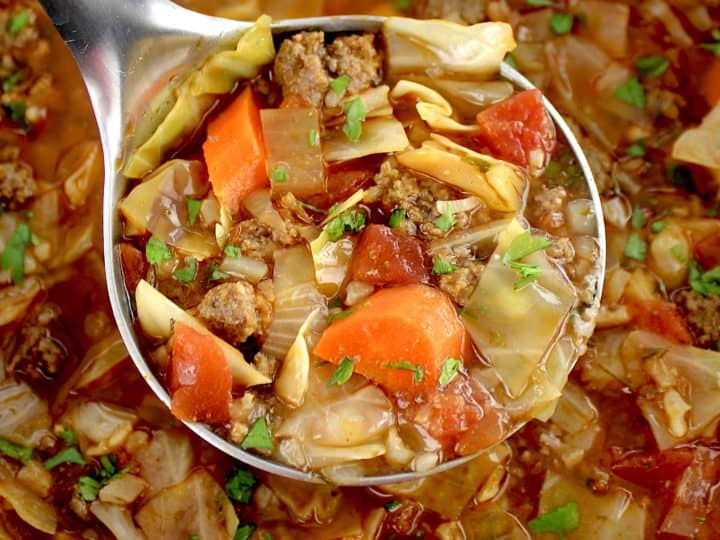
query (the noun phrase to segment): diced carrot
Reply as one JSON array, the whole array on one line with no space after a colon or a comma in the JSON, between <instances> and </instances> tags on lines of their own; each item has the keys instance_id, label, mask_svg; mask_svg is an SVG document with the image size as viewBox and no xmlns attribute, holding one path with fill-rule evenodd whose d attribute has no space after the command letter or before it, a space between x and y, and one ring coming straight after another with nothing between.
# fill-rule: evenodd
<instances>
[{"instance_id":1,"label":"diced carrot","mask_svg":"<svg viewBox=\"0 0 720 540\"><path fill-rule=\"evenodd\" d=\"M182 420L215 423L227 422L230 417L230 405L232 397L232 376L223 352L210 336L202 334L182 323L176 322L174 328L172 355L170 360L169 383L172 394L171 409L174 415Z\"/></svg>"},{"instance_id":2,"label":"diced carrot","mask_svg":"<svg viewBox=\"0 0 720 540\"><path fill-rule=\"evenodd\" d=\"M425 285L417 284L385 289L374 294L347 316L333 322L323 334L314 351L320 358L338 364L347 356L355 361L354 371L363 375L389 391L413 394L427 391L437 386L442 365L447 358L460 358L463 348L465 331L450 300L441 291ZM396 366L422 368L422 375L418 369L403 369Z\"/></svg>"},{"instance_id":3,"label":"diced carrot","mask_svg":"<svg viewBox=\"0 0 720 540\"><path fill-rule=\"evenodd\" d=\"M404 285L429 281L429 273L424 260L422 243L417 237L397 232L384 225L370 224L361 234L354 250L350 270L350 274L353 279L377 285Z\"/></svg>"},{"instance_id":4,"label":"diced carrot","mask_svg":"<svg viewBox=\"0 0 720 540\"><path fill-rule=\"evenodd\" d=\"M692 343L692 336L688 328L682 315L674 304L663 300L648 300L634 303L629 307L633 316L633 320L636 326L642 329L659 334L679 344L688 344Z\"/></svg>"},{"instance_id":5,"label":"diced carrot","mask_svg":"<svg viewBox=\"0 0 720 540\"><path fill-rule=\"evenodd\" d=\"M720 58L716 57L713 60L703 80L702 93L705 97L709 105L713 108L720 100Z\"/></svg>"},{"instance_id":6,"label":"diced carrot","mask_svg":"<svg viewBox=\"0 0 720 540\"><path fill-rule=\"evenodd\" d=\"M266 168L266 157L260 120L259 107L252 89L248 87L227 107L223 110L207 126L207 137L203 145L203 152L213 190L223 206L233 214L238 212L244 198L252 192L269 185Z\"/></svg>"}]
</instances>

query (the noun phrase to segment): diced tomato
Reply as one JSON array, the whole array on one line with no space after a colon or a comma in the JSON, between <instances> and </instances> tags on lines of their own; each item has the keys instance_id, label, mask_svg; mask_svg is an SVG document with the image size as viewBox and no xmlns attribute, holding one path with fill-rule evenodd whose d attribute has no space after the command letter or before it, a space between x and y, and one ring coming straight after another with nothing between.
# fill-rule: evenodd
<instances>
[{"instance_id":1,"label":"diced tomato","mask_svg":"<svg viewBox=\"0 0 720 540\"><path fill-rule=\"evenodd\" d=\"M703 80L702 92L706 99L709 106L714 107L720 100L720 58L715 57L713 60Z\"/></svg>"},{"instance_id":2,"label":"diced tomato","mask_svg":"<svg viewBox=\"0 0 720 540\"><path fill-rule=\"evenodd\" d=\"M497 157L523 167L533 166L539 168L547 164L556 144L556 136L554 126L543 104L541 91L533 89L519 93L508 99L485 109L477 114L480 141Z\"/></svg>"},{"instance_id":3,"label":"diced tomato","mask_svg":"<svg viewBox=\"0 0 720 540\"><path fill-rule=\"evenodd\" d=\"M694 245L694 256L695 258L703 269L708 270L720 265L720 229L704 237Z\"/></svg>"},{"instance_id":4,"label":"diced tomato","mask_svg":"<svg viewBox=\"0 0 720 540\"><path fill-rule=\"evenodd\" d=\"M380 165L380 158L376 155L349 161L329 164L327 170L327 192L309 197L307 202L320 208L327 209L333 204L343 201L363 186L371 181Z\"/></svg>"},{"instance_id":5,"label":"diced tomato","mask_svg":"<svg viewBox=\"0 0 720 540\"><path fill-rule=\"evenodd\" d=\"M227 422L230 418L230 409L232 385L232 375L222 351L209 335L203 334L184 324L176 322L174 328L173 343L169 374L169 387L173 393L171 407L173 414L182 420L215 423Z\"/></svg>"},{"instance_id":6,"label":"diced tomato","mask_svg":"<svg viewBox=\"0 0 720 540\"><path fill-rule=\"evenodd\" d=\"M370 224L361 234L354 252L350 268L350 274L353 279L376 285L404 285L429 281L429 273L424 261L422 242L416 237L395 231L384 225Z\"/></svg>"},{"instance_id":7,"label":"diced tomato","mask_svg":"<svg viewBox=\"0 0 720 540\"><path fill-rule=\"evenodd\" d=\"M660 488L664 483L675 479L689 466L693 459L693 449L688 447L670 449L662 452L658 451L632 451L623 455L611 465L611 469L614 474L632 483L648 488Z\"/></svg>"},{"instance_id":8,"label":"diced tomato","mask_svg":"<svg viewBox=\"0 0 720 540\"><path fill-rule=\"evenodd\" d=\"M679 344L688 344L692 343L692 336L688 328L682 315L675 304L661 300L649 300L640 302L633 303L630 307L635 325L640 328L663 336Z\"/></svg>"},{"instance_id":9,"label":"diced tomato","mask_svg":"<svg viewBox=\"0 0 720 540\"><path fill-rule=\"evenodd\" d=\"M125 280L126 286L130 292L134 292L140 280L145 278L148 268L147 262L142 252L127 242L123 242L118 245L118 251Z\"/></svg>"}]
</instances>

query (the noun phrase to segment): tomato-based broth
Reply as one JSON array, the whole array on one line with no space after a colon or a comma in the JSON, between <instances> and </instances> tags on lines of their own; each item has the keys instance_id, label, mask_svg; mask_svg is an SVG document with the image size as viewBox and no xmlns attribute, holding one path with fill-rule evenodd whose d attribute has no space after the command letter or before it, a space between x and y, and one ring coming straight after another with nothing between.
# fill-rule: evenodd
<instances>
[{"instance_id":1,"label":"tomato-based broth","mask_svg":"<svg viewBox=\"0 0 720 540\"><path fill-rule=\"evenodd\" d=\"M190 103L213 112L179 123L198 134L194 140L161 140L153 153L141 144L125 165L130 187L119 207L125 234L118 246L146 360L172 396L172 412L153 395L131 362L112 321L106 293L101 243L101 153L90 105L71 57L35 2L12 0L0 3L0 496L0 538L180 539L501 538L720 539L720 461L717 425L720 413L720 223L718 219L720 59L720 12L712 2L613 2L582 0L575 3L444 1L304 2L189 0L182 4L210 13L256 21L264 11L275 17L359 12L454 21L509 23L516 46L493 39L494 60L446 56L437 71L411 53L431 41L435 55L481 38L485 27L424 27L405 48L408 27L373 34L287 35L255 42L250 79L196 77ZM360 489L301 484L244 467L189 433L178 419L204 421L216 434L262 457L336 481L386 472L417 471L491 447L455 469L409 483ZM534 82L563 113L584 149L600 191L608 240L606 278L595 331L583 352L598 256L592 205L578 162L534 95L514 88L496 75L502 58Z\"/></svg>"}]
</instances>

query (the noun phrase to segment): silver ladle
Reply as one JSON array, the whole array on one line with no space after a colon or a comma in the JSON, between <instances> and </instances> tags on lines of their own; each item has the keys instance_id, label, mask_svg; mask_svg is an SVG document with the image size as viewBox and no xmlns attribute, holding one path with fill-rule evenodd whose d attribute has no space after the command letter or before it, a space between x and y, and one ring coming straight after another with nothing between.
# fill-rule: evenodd
<instances>
[{"instance_id":1,"label":"silver ladle","mask_svg":"<svg viewBox=\"0 0 720 540\"><path fill-rule=\"evenodd\" d=\"M166 406L170 407L170 397L147 363L141 351L130 300L125 286L121 264L115 248L122 232L117 206L126 189L127 182L122 173L122 159L143 135L143 125L154 125L152 114L146 107L176 79L199 65L208 55L238 38L252 23L234 21L196 13L165 0L39 0L74 56L87 87L98 124L104 156L103 228L107 286L116 323L132 359L149 386ZM248 452L220 437L203 424L186 422L187 427L210 444L247 465L281 476L316 483L324 480L315 473L302 471ZM574 153L586 179L593 204L597 223L599 250L597 285L592 310L598 308L602 291L605 262L605 237L600 200L589 165L575 136L552 104L545 98L546 107ZM272 27L274 35L313 29L322 30L328 33L355 31L378 32L385 18L370 16L335 16L287 20L274 23ZM348 479L346 483L354 485L375 485L413 480L444 471L468 461L477 455L471 455L446 462L425 473L406 472ZM501 77L524 89L534 88L531 82L504 62L501 69Z\"/></svg>"}]
</instances>

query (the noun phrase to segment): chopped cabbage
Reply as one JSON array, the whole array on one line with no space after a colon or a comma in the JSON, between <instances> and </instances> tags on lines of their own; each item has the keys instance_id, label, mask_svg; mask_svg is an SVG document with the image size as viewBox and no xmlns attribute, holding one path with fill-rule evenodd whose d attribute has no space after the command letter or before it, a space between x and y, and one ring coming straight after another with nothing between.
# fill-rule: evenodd
<instances>
[{"instance_id":1,"label":"chopped cabbage","mask_svg":"<svg viewBox=\"0 0 720 540\"><path fill-rule=\"evenodd\" d=\"M42 438L50 434L49 429L51 425L51 420L46 402L37 396L27 384L9 380L0 384L0 437L21 445L32 447L36 446Z\"/></svg>"},{"instance_id":2,"label":"chopped cabbage","mask_svg":"<svg viewBox=\"0 0 720 540\"><path fill-rule=\"evenodd\" d=\"M131 513L126 507L118 505L95 501L90 506L90 512L112 532L117 539L128 540L145 540L146 536L139 531L134 525Z\"/></svg>"},{"instance_id":3,"label":"chopped cabbage","mask_svg":"<svg viewBox=\"0 0 720 540\"><path fill-rule=\"evenodd\" d=\"M149 485L141 478L131 474L125 474L112 480L99 491L99 500L105 503L122 505L134 502L147 487Z\"/></svg>"},{"instance_id":4,"label":"chopped cabbage","mask_svg":"<svg viewBox=\"0 0 720 540\"><path fill-rule=\"evenodd\" d=\"M189 474L193 465L194 459L193 451L190 440L186 432L178 430L166 429L153 432L151 441L148 445L138 450L135 456L140 465L143 478L149 483L151 495L162 489L176 484L184 480Z\"/></svg>"},{"instance_id":5,"label":"chopped cabbage","mask_svg":"<svg viewBox=\"0 0 720 540\"><path fill-rule=\"evenodd\" d=\"M699 127L689 129L682 133L673 144L672 153L672 158L717 170L720 170L720 145L718 145L718 137L720 137L720 102L705 116Z\"/></svg>"},{"instance_id":6,"label":"chopped cabbage","mask_svg":"<svg viewBox=\"0 0 720 540\"><path fill-rule=\"evenodd\" d=\"M407 79L438 91L454 108L461 118L474 119L479 110L504 100L512 96L514 92L513 86L509 81L495 80L459 80L439 79L425 76L407 75Z\"/></svg>"},{"instance_id":7,"label":"chopped cabbage","mask_svg":"<svg viewBox=\"0 0 720 540\"><path fill-rule=\"evenodd\" d=\"M32 527L40 531L50 535L54 535L57 528L57 517L55 509L53 505L45 501L27 488L15 481L7 480L0 480L0 498L4 499L8 505L12 507L20 518L26 523Z\"/></svg>"},{"instance_id":8,"label":"chopped cabbage","mask_svg":"<svg viewBox=\"0 0 720 540\"><path fill-rule=\"evenodd\" d=\"M294 342L286 355L279 374L274 383L275 394L292 407L296 408L302 405L308 385L310 357L305 336L314 318L320 310L316 308L307 318L300 328Z\"/></svg>"},{"instance_id":9,"label":"chopped cabbage","mask_svg":"<svg viewBox=\"0 0 720 540\"><path fill-rule=\"evenodd\" d=\"M477 130L477 125L464 125L453 119L453 109L446 99L436 91L426 86L406 80L401 80L395 86L390 95L395 101L409 96L417 100L416 109L421 118L432 128L436 130L464 133L471 133Z\"/></svg>"},{"instance_id":10,"label":"chopped cabbage","mask_svg":"<svg viewBox=\"0 0 720 540\"><path fill-rule=\"evenodd\" d=\"M125 409L109 404L97 402L83 402L75 405L64 414L64 422L72 427L78 439L79 446L85 455L94 456L99 456L116 451L122 446L132 430L137 418L135 414Z\"/></svg>"},{"instance_id":11,"label":"chopped cabbage","mask_svg":"<svg viewBox=\"0 0 720 540\"><path fill-rule=\"evenodd\" d=\"M24 315L34 300L41 291L41 282L36 278L24 279L23 284L4 287L0 290L0 327L7 325L13 322L19 321Z\"/></svg>"},{"instance_id":12,"label":"chopped cabbage","mask_svg":"<svg viewBox=\"0 0 720 540\"><path fill-rule=\"evenodd\" d=\"M492 504L491 508L473 509L465 512L461 515L460 520L464 534L463 538L470 540L491 539L514 540L530 540L531 536L516 517L509 512Z\"/></svg>"},{"instance_id":13,"label":"chopped cabbage","mask_svg":"<svg viewBox=\"0 0 720 540\"><path fill-rule=\"evenodd\" d=\"M370 155L403 151L410 145L402 124L393 117L370 118L362 124L362 133L357 141L349 140L342 129L335 129L329 132L323 140L323 148L325 159L330 162L351 160Z\"/></svg>"}]
</instances>

